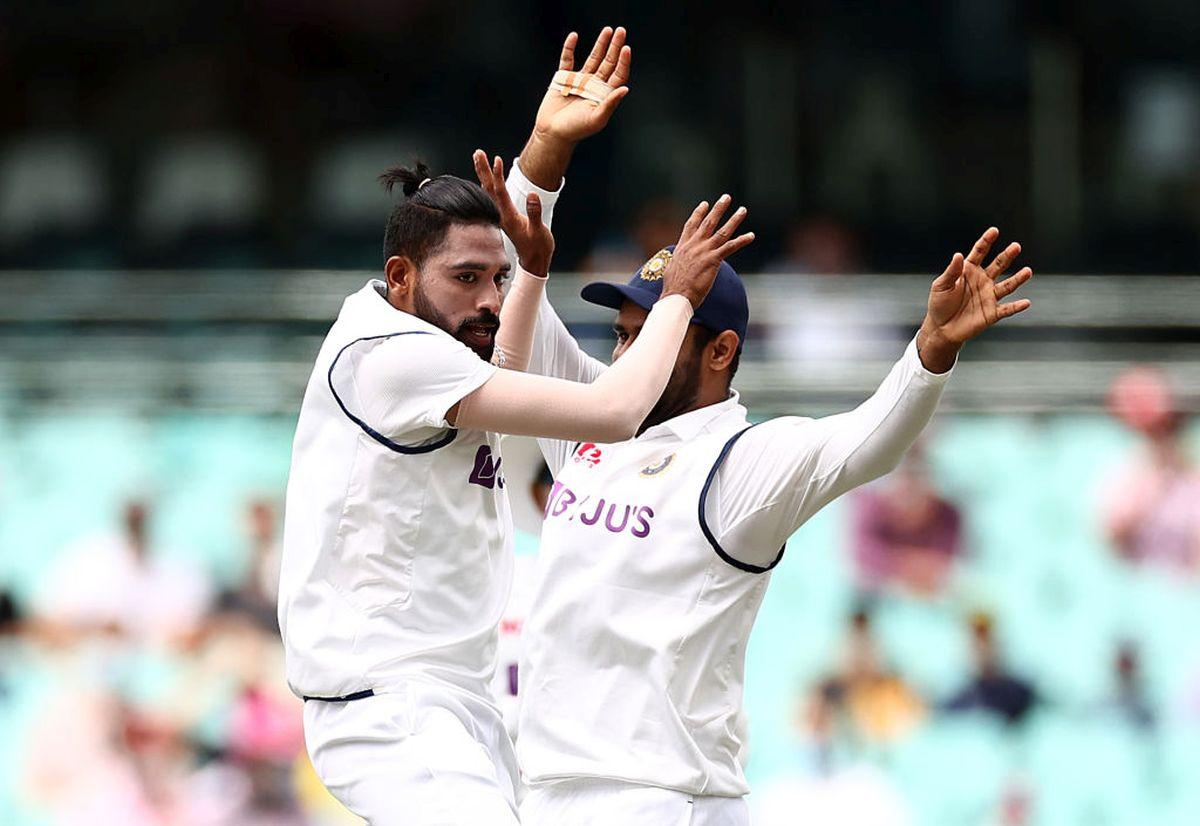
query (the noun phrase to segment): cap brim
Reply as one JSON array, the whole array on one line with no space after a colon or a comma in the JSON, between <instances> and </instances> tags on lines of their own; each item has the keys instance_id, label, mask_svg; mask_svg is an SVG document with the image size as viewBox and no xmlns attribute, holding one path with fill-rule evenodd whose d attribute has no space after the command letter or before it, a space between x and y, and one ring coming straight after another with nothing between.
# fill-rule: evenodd
<instances>
[{"instance_id":1,"label":"cap brim","mask_svg":"<svg viewBox=\"0 0 1200 826\"><path fill-rule=\"evenodd\" d=\"M602 306L619 310L625 301L629 301L646 310L650 310L660 297L657 293L623 284L614 284L606 282L593 282L583 287L580 294L585 301Z\"/></svg>"}]
</instances>

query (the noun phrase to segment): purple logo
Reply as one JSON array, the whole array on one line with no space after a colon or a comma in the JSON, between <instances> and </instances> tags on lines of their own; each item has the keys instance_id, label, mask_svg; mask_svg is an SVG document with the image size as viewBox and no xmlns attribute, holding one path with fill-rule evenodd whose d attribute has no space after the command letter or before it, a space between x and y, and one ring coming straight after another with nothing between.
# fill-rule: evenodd
<instances>
[{"instance_id":1,"label":"purple logo","mask_svg":"<svg viewBox=\"0 0 1200 826\"><path fill-rule=\"evenodd\" d=\"M490 445L481 445L478 449L475 457L474 466L469 478L469 482L490 489L499 486L502 490L506 481L499 474L502 459L493 459Z\"/></svg>"},{"instance_id":2,"label":"purple logo","mask_svg":"<svg viewBox=\"0 0 1200 826\"><path fill-rule=\"evenodd\" d=\"M590 526L601 524L611 533L621 533L626 531L638 538L646 538L650 533L654 510L648 506L624 505L609 502L601 498L589 504L590 496L580 500L572 490L557 482L553 486L547 505L546 518L564 518L573 522L577 517L582 524Z\"/></svg>"}]
</instances>

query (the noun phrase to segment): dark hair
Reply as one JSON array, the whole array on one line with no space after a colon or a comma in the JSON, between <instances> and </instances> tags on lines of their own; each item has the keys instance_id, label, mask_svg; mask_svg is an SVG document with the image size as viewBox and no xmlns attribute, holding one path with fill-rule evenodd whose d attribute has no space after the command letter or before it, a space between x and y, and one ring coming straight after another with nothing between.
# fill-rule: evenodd
<instances>
[{"instance_id":1,"label":"dark hair","mask_svg":"<svg viewBox=\"0 0 1200 826\"><path fill-rule=\"evenodd\" d=\"M419 265L441 245L450 226L455 223L500 225L500 216L495 204L478 184L450 175L433 176L423 163L417 162L413 169L398 166L389 169L379 176L380 183L390 194L398 183L406 199L393 208L386 226L383 252L386 259L398 255L407 257Z\"/></svg>"},{"instance_id":2,"label":"dark hair","mask_svg":"<svg viewBox=\"0 0 1200 826\"><path fill-rule=\"evenodd\" d=\"M697 324L695 326L694 345L697 353L713 341L721 332L710 328ZM727 372L727 391L730 386L740 364L741 350L740 347L730 362Z\"/></svg>"}]
</instances>

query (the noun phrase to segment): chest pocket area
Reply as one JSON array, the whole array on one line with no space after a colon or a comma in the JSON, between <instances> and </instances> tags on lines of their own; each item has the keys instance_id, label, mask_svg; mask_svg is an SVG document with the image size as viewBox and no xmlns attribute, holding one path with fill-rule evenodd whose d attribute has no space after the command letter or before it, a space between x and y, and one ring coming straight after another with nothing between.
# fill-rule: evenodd
<instances>
[{"instance_id":1,"label":"chest pocket area","mask_svg":"<svg viewBox=\"0 0 1200 826\"><path fill-rule=\"evenodd\" d=\"M432 454L397 454L377 444L365 433L357 440L354 467L339 520L336 541L326 574L329 581L360 611L370 614L381 610L406 607L412 600L415 561L414 549L429 490L423 482L429 475Z\"/></svg>"}]
</instances>

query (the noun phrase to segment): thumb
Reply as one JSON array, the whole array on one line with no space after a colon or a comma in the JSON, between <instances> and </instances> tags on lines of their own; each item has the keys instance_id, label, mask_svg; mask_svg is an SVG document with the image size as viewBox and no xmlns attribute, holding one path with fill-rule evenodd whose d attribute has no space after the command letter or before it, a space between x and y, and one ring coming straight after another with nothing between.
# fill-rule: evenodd
<instances>
[{"instance_id":1,"label":"thumb","mask_svg":"<svg viewBox=\"0 0 1200 826\"><path fill-rule=\"evenodd\" d=\"M542 222L542 207L540 199L537 193L529 192L526 198L526 212L531 226L535 227Z\"/></svg>"},{"instance_id":2,"label":"thumb","mask_svg":"<svg viewBox=\"0 0 1200 826\"><path fill-rule=\"evenodd\" d=\"M961 253L955 253L947 267L942 274L935 279L932 285L932 289L936 291L944 291L952 289L963 270L964 259Z\"/></svg>"}]
</instances>

